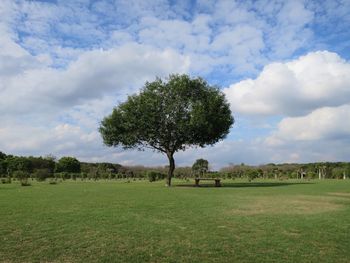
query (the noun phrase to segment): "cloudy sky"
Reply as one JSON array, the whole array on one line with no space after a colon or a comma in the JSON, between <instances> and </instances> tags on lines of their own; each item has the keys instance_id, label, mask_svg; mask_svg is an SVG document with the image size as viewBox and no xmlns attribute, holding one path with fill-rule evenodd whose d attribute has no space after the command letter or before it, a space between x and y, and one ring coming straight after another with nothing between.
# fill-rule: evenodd
<instances>
[{"instance_id":1,"label":"cloudy sky","mask_svg":"<svg viewBox=\"0 0 350 263\"><path fill-rule=\"evenodd\" d=\"M123 164L162 165L168 164L164 155L152 152L125 151L104 147L97 129L102 118L110 113L113 107L125 100L126 96L138 91L146 80L151 81L157 76L164 77L171 73L185 73L195 76L203 76L210 84L220 86L227 96L236 121L227 139L213 146L202 149L193 149L177 153L175 157L178 165L190 165L198 158L208 159L214 169L233 163L259 164L274 162L350 161L350 0L307 1L297 0L220 1L154 0L53 0L49 1L0 0L0 150L8 154L25 155L36 155L75 156L82 161L109 161Z\"/></svg>"}]
</instances>

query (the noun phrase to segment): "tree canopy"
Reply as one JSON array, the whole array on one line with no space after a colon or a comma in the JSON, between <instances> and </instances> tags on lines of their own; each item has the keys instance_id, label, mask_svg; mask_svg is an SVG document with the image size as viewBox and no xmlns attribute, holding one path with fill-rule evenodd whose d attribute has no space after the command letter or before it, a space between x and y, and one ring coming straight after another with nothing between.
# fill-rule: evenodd
<instances>
[{"instance_id":1,"label":"tree canopy","mask_svg":"<svg viewBox=\"0 0 350 263\"><path fill-rule=\"evenodd\" d=\"M72 157L62 157L58 162L56 168L57 172L77 173L80 173L81 169L81 167L80 163L76 158Z\"/></svg>"},{"instance_id":2,"label":"tree canopy","mask_svg":"<svg viewBox=\"0 0 350 263\"><path fill-rule=\"evenodd\" d=\"M209 162L207 160L203 159L197 159L193 165L192 164L192 169L193 173L197 176L202 176L206 173L208 172L209 168Z\"/></svg>"},{"instance_id":3,"label":"tree canopy","mask_svg":"<svg viewBox=\"0 0 350 263\"><path fill-rule=\"evenodd\" d=\"M147 147L166 154L169 160L169 170L167 180L167 185L170 186L175 166L175 162L173 156L175 152L191 147L203 147L206 145L211 145L225 138L234 122L230 109L229 104L226 100L224 94L216 87L212 87L203 78L191 78L187 75L171 75L165 80L158 78L152 82L146 82L139 94L129 96L127 100L113 109L113 112L102 120L99 130L102 136L104 143L108 146L121 146L125 149L132 148L143 149Z\"/></svg>"}]
</instances>

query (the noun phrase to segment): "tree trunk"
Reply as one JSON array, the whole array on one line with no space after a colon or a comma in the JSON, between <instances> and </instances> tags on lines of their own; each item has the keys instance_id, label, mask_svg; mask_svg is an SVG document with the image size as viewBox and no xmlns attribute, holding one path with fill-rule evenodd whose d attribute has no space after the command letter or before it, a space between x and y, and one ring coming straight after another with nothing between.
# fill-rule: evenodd
<instances>
[{"instance_id":1,"label":"tree trunk","mask_svg":"<svg viewBox=\"0 0 350 263\"><path fill-rule=\"evenodd\" d=\"M173 176L174 168L175 170L175 161L173 157L173 153L167 153L167 156L169 160L169 166L168 175L166 181L166 186L170 187L171 185L171 180Z\"/></svg>"}]
</instances>

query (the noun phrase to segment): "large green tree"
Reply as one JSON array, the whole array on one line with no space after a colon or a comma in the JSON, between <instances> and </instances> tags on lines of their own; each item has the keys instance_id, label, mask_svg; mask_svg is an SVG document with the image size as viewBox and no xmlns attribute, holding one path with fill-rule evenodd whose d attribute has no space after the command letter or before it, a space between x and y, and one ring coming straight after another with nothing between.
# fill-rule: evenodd
<instances>
[{"instance_id":1,"label":"large green tree","mask_svg":"<svg viewBox=\"0 0 350 263\"><path fill-rule=\"evenodd\" d=\"M158 78L152 82L146 82L139 94L135 95L129 96L126 102L122 103L113 109L113 112L102 120L99 130L103 138L104 143L108 146L122 146L124 149L135 148L139 149L150 148L165 154L169 160L169 168L166 185L170 186L175 166L174 153L189 147L203 147L207 145L211 145L225 138L234 122L230 109L229 104L226 100L224 95L218 88L210 86L203 78L192 78L187 75L171 75L165 80Z\"/></svg>"}]
</instances>

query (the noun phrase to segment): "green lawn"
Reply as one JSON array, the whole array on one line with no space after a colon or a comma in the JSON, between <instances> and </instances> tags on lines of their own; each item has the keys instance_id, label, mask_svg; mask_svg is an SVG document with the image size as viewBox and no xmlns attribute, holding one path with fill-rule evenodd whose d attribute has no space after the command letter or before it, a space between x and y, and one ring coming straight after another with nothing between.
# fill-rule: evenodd
<instances>
[{"instance_id":1,"label":"green lawn","mask_svg":"<svg viewBox=\"0 0 350 263\"><path fill-rule=\"evenodd\" d=\"M21 187L17 181L7 185L0 185L0 261L5 262L253 262L350 262L350 181L332 180L303 182L297 181L260 181L250 183L236 180L224 182L224 187L219 188L209 187L198 188L182 186L166 188L163 182L150 183L145 181L119 182L112 181L88 182L63 182L56 185L34 182L30 187ZM175 185L187 184L176 180Z\"/></svg>"}]
</instances>

